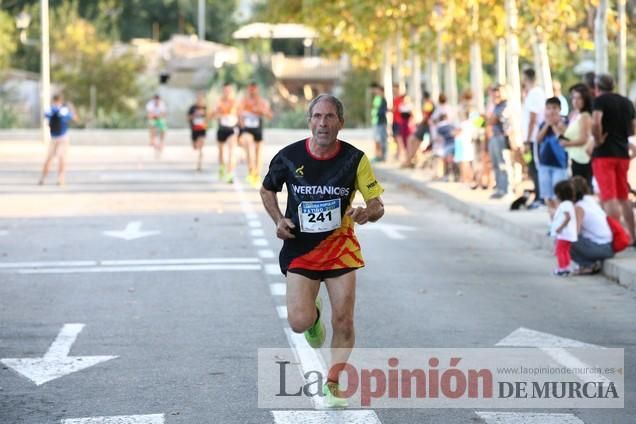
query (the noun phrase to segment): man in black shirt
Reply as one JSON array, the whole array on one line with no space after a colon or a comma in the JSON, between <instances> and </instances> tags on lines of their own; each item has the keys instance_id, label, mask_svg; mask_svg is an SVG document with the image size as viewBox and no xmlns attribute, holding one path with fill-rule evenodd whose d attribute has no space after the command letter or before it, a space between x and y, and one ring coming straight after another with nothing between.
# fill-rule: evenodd
<instances>
[{"instance_id":1,"label":"man in black shirt","mask_svg":"<svg viewBox=\"0 0 636 424\"><path fill-rule=\"evenodd\" d=\"M636 117L634 106L630 100L625 97L613 92L614 86L613 78L605 73L596 77L595 81L597 97L594 101L592 132L594 136L595 144L592 156L593 173L600 190L600 198L606 212L620 221L622 215L624 223L634 242L635 238L634 217L631 203L628 198L629 193L628 172L630 161L629 157L628 138L633 135L636 124Z\"/></svg>"}]
</instances>

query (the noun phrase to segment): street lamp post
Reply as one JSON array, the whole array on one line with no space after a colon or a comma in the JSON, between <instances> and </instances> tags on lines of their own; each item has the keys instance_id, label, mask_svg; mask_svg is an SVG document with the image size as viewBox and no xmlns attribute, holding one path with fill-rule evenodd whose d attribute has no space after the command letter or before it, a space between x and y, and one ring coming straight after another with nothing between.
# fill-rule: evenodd
<instances>
[{"instance_id":1,"label":"street lamp post","mask_svg":"<svg viewBox=\"0 0 636 424\"><path fill-rule=\"evenodd\" d=\"M41 139L43 144L48 144L49 138L48 126L44 114L50 106L51 91L50 86L50 59L49 36L49 5L48 0L41 0L41 39L39 44L41 52L41 75L40 104ZM16 18L16 26L19 31L20 42L25 45L38 45L38 41L29 40L27 34L27 29L31 22L31 17L26 11L21 11Z\"/></svg>"},{"instance_id":2,"label":"street lamp post","mask_svg":"<svg viewBox=\"0 0 636 424\"><path fill-rule=\"evenodd\" d=\"M50 82L50 58L49 35L49 4L48 0L41 0L41 115L40 113L42 136L42 142L46 145L49 139L49 133L46 120L44 118L44 113L50 106L51 93Z\"/></svg>"}]
</instances>

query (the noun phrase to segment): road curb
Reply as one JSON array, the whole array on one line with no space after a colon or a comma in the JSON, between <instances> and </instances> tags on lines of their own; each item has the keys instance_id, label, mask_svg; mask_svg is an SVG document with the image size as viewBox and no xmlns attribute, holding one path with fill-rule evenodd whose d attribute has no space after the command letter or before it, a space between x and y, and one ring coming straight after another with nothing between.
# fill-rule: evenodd
<instances>
[{"instance_id":1,"label":"road curb","mask_svg":"<svg viewBox=\"0 0 636 424\"><path fill-rule=\"evenodd\" d=\"M430 186L428 182L416 180L393 169L386 167L376 167L375 171L380 179L404 185L431 198L452 210L470 218L477 222L519 239L524 240L534 248L545 250L552 253L554 249L553 240L545 234L525 228L501 215L496 214L478 205L469 203L458 198L449 193ZM636 263L632 270L628 266L630 259L629 255L604 261L602 273L606 278L633 291L636 287Z\"/></svg>"}]
</instances>

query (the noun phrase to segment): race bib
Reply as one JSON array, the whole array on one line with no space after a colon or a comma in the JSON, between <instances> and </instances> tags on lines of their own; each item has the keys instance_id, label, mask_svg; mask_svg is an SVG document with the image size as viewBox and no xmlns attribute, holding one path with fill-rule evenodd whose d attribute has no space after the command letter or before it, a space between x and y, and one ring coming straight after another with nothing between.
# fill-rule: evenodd
<instances>
[{"instance_id":1,"label":"race bib","mask_svg":"<svg viewBox=\"0 0 636 424\"><path fill-rule=\"evenodd\" d=\"M258 128L260 125L260 120L259 116L250 114L244 116L244 123L245 127L250 128Z\"/></svg>"},{"instance_id":2,"label":"race bib","mask_svg":"<svg viewBox=\"0 0 636 424\"><path fill-rule=\"evenodd\" d=\"M298 213L300 224L300 228L301 232L310 233L318 233L331 231L341 227L341 199L333 199L335 200L315 201L303 201L298 207Z\"/></svg>"},{"instance_id":3,"label":"race bib","mask_svg":"<svg viewBox=\"0 0 636 424\"><path fill-rule=\"evenodd\" d=\"M201 117L195 117L192 122L193 122L193 126L198 128L202 128L206 126L206 122L205 118Z\"/></svg>"},{"instance_id":4,"label":"race bib","mask_svg":"<svg viewBox=\"0 0 636 424\"><path fill-rule=\"evenodd\" d=\"M229 127L233 127L236 126L237 122L237 118L235 116L231 115L225 115L220 118L220 122L221 126Z\"/></svg>"}]
</instances>

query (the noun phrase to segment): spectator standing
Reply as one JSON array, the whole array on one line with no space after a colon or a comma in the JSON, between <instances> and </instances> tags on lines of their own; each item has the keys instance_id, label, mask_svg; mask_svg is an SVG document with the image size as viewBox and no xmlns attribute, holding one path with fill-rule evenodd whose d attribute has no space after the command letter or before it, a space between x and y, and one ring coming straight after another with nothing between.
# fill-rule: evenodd
<instances>
[{"instance_id":1,"label":"spectator standing","mask_svg":"<svg viewBox=\"0 0 636 424\"><path fill-rule=\"evenodd\" d=\"M387 148L387 141L388 137L387 130L387 102L384 96L384 88L380 85L374 82L371 87L373 92L372 106L371 111L371 122L374 129L375 153L374 162L382 162L386 160Z\"/></svg>"},{"instance_id":2,"label":"spectator standing","mask_svg":"<svg viewBox=\"0 0 636 424\"><path fill-rule=\"evenodd\" d=\"M489 120L491 136L488 142L488 146L490 158L495 176L496 191L490 197L496 200L507 195L509 191L509 183L508 174L509 164L507 160L509 156L505 154L505 150L510 148L507 142L507 134L509 123L509 111L508 109L505 88L500 85L495 85L492 89L492 94L494 106L492 113Z\"/></svg>"},{"instance_id":3,"label":"spectator standing","mask_svg":"<svg viewBox=\"0 0 636 424\"><path fill-rule=\"evenodd\" d=\"M591 188L592 182L592 174L591 159L587 151L592 140L591 131L591 118L593 97L585 84L579 83L570 88L570 92L572 103L572 113L570 114L569 123L565 132L560 138L562 147L565 147L571 162L571 172L572 176L580 176L585 179Z\"/></svg>"},{"instance_id":4,"label":"spectator standing","mask_svg":"<svg viewBox=\"0 0 636 424\"><path fill-rule=\"evenodd\" d=\"M551 212L557 207L557 198L554 188L557 183L568 179L568 157L566 152L560 143L560 137L566 129L560 114L560 100L556 97L552 97L546 100L545 111L545 122L541 124L539 132L537 136L537 143L539 146L539 172L540 190L543 199Z\"/></svg>"},{"instance_id":5,"label":"spectator standing","mask_svg":"<svg viewBox=\"0 0 636 424\"><path fill-rule=\"evenodd\" d=\"M599 195L603 206L607 214L622 222L634 242L635 238L634 231L634 217L632 205L628 197L629 193L628 172L630 162L629 155L629 143L628 138L634 134L636 123L636 118L634 106L630 100L614 92L614 82L612 77L606 74L596 75L596 97L593 102L592 131L594 138L594 149L592 155L592 163L593 173L600 191Z\"/></svg>"},{"instance_id":6,"label":"spectator standing","mask_svg":"<svg viewBox=\"0 0 636 424\"><path fill-rule=\"evenodd\" d=\"M543 89L536 85L536 74L534 69L528 68L523 71L522 87L525 94L522 107L522 118L521 123L522 137L525 137L524 149L532 153L531 158L528 164L528 172L534 183L536 200L530 208L535 208L539 206L543 197L540 188L538 169L539 164L538 155L538 148L536 140L539 125L543 120L543 115L546 97Z\"/></svg>"}]
</instances>

